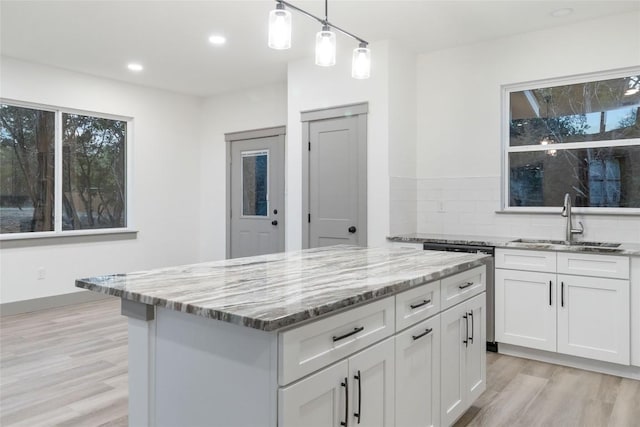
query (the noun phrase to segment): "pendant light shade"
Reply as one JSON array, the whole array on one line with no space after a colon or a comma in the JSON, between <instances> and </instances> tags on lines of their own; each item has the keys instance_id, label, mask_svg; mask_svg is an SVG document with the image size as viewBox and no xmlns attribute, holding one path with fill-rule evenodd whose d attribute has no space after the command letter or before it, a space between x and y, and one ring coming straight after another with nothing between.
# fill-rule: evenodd
<instances>
[{"instance_id":1,"label":"pendant light shade","mask_svg":"<svg viewBox=\"0 0 640 427\"><path fill-rule=\"evenodd\" d=\"M278 3L275 10L272 10L269 15L269 30L268 47L279 50L289 49L291 46L291 13L284 9L284 4Z\"/></svg>"},{"instance_id":2,"label":"pendant light shade","mask_svg":"<svg viewBox=\"0 0 640 427\"><path fill-rule=\"evenodd\" d=\"M322 30L316 34L316 40L315 61L316 65L323 66L331 66L335 65L336 57L336 36L334 32L330 31L330 27L326 26L323 26Z\"/></svg>"},{"instance_id":3,"label":"pendant light shade","mask_svg":"<svg viewBox=\"0 0 640 427\"><path fill-rule=\"evenodd\" d=\"M371 53L369 49L365 43L360 43L358 48L354 49L353 53L352 62L352 77L356 79L367 79L370 77L371 61Z\"/></svg>"}]
</instances>

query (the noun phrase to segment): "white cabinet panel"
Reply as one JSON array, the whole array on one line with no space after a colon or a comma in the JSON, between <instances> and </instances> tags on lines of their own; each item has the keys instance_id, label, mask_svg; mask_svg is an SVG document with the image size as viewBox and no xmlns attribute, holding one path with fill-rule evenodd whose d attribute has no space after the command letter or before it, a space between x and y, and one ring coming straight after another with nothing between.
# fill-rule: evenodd
<instances>
[{"instance_id":1,"label":"white cabinet panel","mask_svg":"<svg viewBox=\"0 0 640 427\"><path fill-rule=\"evenodd\" d=\"M349 355L395 333L395 297L390 297L283 332L279 334L279 385L285 385L301 377Z\"/></svg>"},{"instance_id":2,"label":"white cabinet panel","mask_svg":"<svg viewBox=\"0 0 640 427\"><path fill-rule=\"evenodd\" d=\"M495 254L495 264L496 268L521 270L547 272L556 272L556 253L547 251L539 251L515 249L496 249Z\"/></svg>"},{"instance_id":3,"label":"white cabinet panel","mask_svg":"<svg viewBox=\"0 0 640 427\"><path fill-rule=\"evenodd\" d=\"M486 388L486 294L481 294L466 302L469 330L470 330L465 364L466 399L469 405L479 397Z\"/></svg>"},{"instance_id":4,"label":"white cabinet panel","mask_svg":"<svg viewBox=\"0 0 640 427\"><path fill-rule=\"evenodd\" d=\"M612 278L625 279L629 279L629 257L594 254L586 254L565 252L567 253L558 253L557 263L558 263L557 273L591 276Z\"/></svg>"},{"instance_id":5,"label":"white cabinet panel","mask_svg":"<svg viewBox=\"0 0 640 427\"><path fill-rule=\"evenodd\" d=\"M456 275L445 278L441 280L441 309L444 310L452 306L468 299L486 290L486 266L480 266Z\"/></svg>"},{"instance_id":6,"label":"white cabinet panel","mask_svg":"<svg viewBox=\"0 0 640 427\"><path fill-rule=\"evenodd\" d=\"M630 354L629 281L623 280L563 275L558 275L560 307L558 313L558 351L565 354L596 359L604 361L628 365L630 361Z\"/></svg>"},{"instance_id":7,"label":"white cabinet panel","mask_svg":"<svg viewBox=\"0 0 640 427\"><path fill-rule=\"evenodd\" d=\"M631 309L631 324L630 328L631 338L631 364L640 367L640 257L633 257L631 260L631 277L630 287Z\"/></svg>"},{"instance_id":8,"label":"white cabinet panel","mask_svg":"<svg viewBox=\"0 0 640 427\"><path fill-rule=\"evenodd\" d=\"M279 400L278 423L279 427L298 427L302 426L315 427L337 426L346 421L346 396L348 380L348 361L345 360L337 364L327 368L292 385L279 390Z\"/></svg>"},{"instance_id":9,"label":"white cabinet panel","mask_svg":"<svg viewBox=\"0 0 640 427\"><path fill-rule=\"evenodd\" d=\"M440 316L438 315L417 324L396 336L396 427L409 427L414 426L427 427L440 425Z\"/></svg>"},{"instance_id":10,"label":"white cabinet panel","mask_svg":"<svg viewBox=\"0 0 640 427\"><path fill-rule=\"evenodd\" d=\"M350 426L375 427L393 427L395 418L395 383L394 379L395 363L394 338L392 337L361 352L349 358L350 382Z\"/></svg>"},{"instance_id":11,"label":"white cabinet panel","mask_svg":"<svg viewBox=\"0 0 640 427\"><path fill-rule=\"evenodd\" d=\"M496 341L549 351L556 351L556 274L547 273L497 269L495 277L496 319Z\"/></svg>"},{"instance_id":12,"label":"white cabinet panel","mask_svg":"<svg viewBox=\"0 0 640 427\"><path fill-rule=\"evenodd\" d=\"M396 296L396 306L395 310L396 318L396 332L440 312L440 281L435 281L401 293Z\"/></svg>"},{"instance_id":13,"label":"white cabinet panel","mask_svg":"<svg viewBox=\"0 0 640 427\"><path fill-rule=\"evenodd\" d=\"M466 409L464 397L466 386L465 382L466 352L467 331L466 326L466 307L463 303L446 311L441 314L441 425L451 425Z\"/></svg>"},{"instance_id":14,"label":"white cabinet panel","mask_svg":"<svg viewBox=\"0 0 640 427\"><path fill-rule=\"evenodd\" d=\"M486 294L483 293L463 303L453 307L441 314L441 424L447 426L451 425L464 413L486 388Z\"/></svg>"}]
</instances>

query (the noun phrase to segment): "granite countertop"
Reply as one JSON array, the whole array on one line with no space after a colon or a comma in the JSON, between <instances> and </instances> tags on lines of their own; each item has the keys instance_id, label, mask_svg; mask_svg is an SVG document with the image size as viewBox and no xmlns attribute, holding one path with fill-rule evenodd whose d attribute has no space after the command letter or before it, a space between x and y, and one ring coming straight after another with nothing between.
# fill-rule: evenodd
<instances>
[{"instance_id":1,"label":"granite countertop","mask_svg":"<svg viewBox=\"0 0 640 427\"><path fill-rule=\"evenodd\" d=\"M105 294L262 330L271 331L351 306L385 297L424 283L457 273L485 263L485 255L412 250L395 248L366 248L351 246L328 247L174 267L124 274L107 275L76 280L76 286Z\"/></svg>"},{"instance_id":2,"label":"granite countertop","mask_svg":"<svg viewBox=\"0 0 640 427\"><path fill-rule=\"evenodd\" d=\"M387 240L394 242L421 243L436 243L461 244L483 246L492 246L500 248L528 249L535 250L544 250L564 252L573 252L616 255L635 256L640 256L640 243L623 243L616 247L582 246L584 245L565 245L558 241L536 242L517 242L517 237L478 236L468 235L436 234L415 233L396 235L387 237Z\"/></svg>"}]
</instances>

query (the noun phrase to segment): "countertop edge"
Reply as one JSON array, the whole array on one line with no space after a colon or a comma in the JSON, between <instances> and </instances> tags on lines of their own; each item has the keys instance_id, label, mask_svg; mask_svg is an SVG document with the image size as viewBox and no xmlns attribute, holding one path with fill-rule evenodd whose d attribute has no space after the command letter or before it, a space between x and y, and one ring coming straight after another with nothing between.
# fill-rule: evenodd
<instances>
[{"instance_id":1,"label":"countertop edge","mask_svg":"<svg viewBox=\"0 0 640 427\"><path fill-rule=\"evenodd\" d=\"M431 243L458 244L480 246L492 246L498 248L551 251L605 255L632 256L636 257L640 256L640 249L624 247L629 243L622 243L620 248L615 249L586 246L570 246L551 244L532 244L513 242L516 238L497 237L493 239L489 238L481 237L477 239L469 238L455 238L423 237L407 235L395 235L387 237L387 241L399 243L417 243L415 244Z\"/></svg>"}]
</instances>

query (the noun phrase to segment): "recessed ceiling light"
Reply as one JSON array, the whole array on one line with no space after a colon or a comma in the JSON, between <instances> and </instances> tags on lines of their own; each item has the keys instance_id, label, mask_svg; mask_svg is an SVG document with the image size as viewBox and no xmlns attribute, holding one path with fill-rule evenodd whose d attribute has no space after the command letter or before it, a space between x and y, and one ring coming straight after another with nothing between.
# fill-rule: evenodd
<instances>
[{"instance_id":1,"label":"recessed ceiling light","mask_svg":"<svg viewBox=\"0 0 640 427\"><path fill-rule=\"evenodd\" d=\"M571 8L563 8L559 9L552 11L550 15L554 17L564 17L569 15L573 13L573 9Z\"/></svg>"},{"instance_id":2,"label":"recessed ceiling light","mask_svg":"<svg viewBox=\"0 0 640 427\"><path fill-rule=\"evenodd\" d=\"M209 42L215 45L222 45L226 43L226 39L224 36L218 35L213 35L209 37Z\"/></svg>"},{"instance_id":3,"label":"recessed ceiling light","mask_svg":"<svg viewBox=\"0 0 640 427\"><path fill-rule=\"evenodd\" d=\"M127 63L127 68L132 71L137 72L138 72L142 71L144 67L141 64L137 63L129 63L128 65Z\"/></svg>"}]
</instances>

